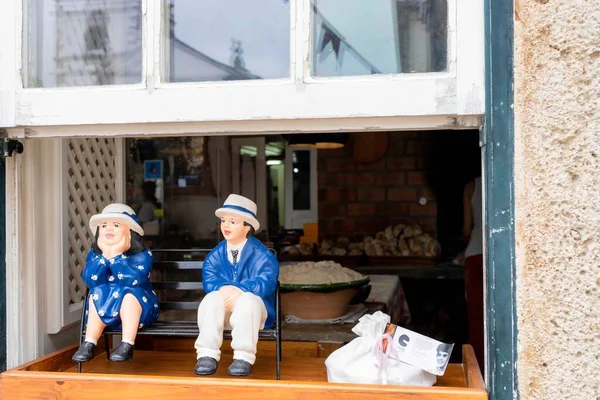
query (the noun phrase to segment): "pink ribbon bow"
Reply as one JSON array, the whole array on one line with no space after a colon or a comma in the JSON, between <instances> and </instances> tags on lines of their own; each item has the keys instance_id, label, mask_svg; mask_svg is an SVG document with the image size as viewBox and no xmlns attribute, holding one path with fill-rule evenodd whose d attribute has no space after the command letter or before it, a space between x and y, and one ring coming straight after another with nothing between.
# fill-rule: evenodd
<instances>
[{"instance_id":1,"label":"pink ribbon bow","mask_svg":"<svg viewBox=\"0 0 600 400\"><path fill-rule=\"evenodd\" d=\"M391 335L387 333L385 333L378 338L376 344L374 348L374 353L376 360L376 365L378 369L378 378L382 378L382 384L387 385L387 374L386 374L388 359L391 354L396 354L396 349L395 344ZM384 338L387 342L387 346L385 350L383 344Z\"/></svg>"}]
</instances>

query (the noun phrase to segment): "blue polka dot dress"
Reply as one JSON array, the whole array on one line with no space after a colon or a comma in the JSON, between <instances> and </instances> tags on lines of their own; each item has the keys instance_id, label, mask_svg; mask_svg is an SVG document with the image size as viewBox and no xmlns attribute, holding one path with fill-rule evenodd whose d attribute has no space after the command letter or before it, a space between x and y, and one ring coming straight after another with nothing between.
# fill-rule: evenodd
<instances>
[{"instance_id":1,"label":"blue polka dot dress","mask_svg":"<svg viewBox=\"0 0 600 400\"><path fill-rule=\"evenodd\" d=\"M85 283L90 290L90 294L99 316L104 324L113 329L121 329L120 309L123 299L127 294L132 294L138 301L143 309L140 319L139 328L150 325L158 319L159 309L158 300L153 290L149 280L153 259L150 249L146 249L130 256L122 254L110 259L105 258L102 254L98 254L91 250L88 255L82 277Z\"/></svg>"}]
</instances>

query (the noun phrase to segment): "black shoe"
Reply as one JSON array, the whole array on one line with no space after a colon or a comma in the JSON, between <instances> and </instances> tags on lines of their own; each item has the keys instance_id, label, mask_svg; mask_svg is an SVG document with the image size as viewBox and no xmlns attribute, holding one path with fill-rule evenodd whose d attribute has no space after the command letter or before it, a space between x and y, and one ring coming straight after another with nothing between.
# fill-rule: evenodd
<instances>
[{"instance_id":1,"label":"black shoe","mask_svg":"<svg viewBox=\"0 0 600 400\"><path fill-rule=\"evenodd\" d=\"M217 369L218 364L215 358L205 356L207 357L202 357L198 359L196 365L194 369L195 374L200 375L210 375L215 373Z\"/></svg>"},{"instance_id":2,"label":"black shoe","mask_svg":"<svg viewBox=\"0 0 600 400\"><path fill-rule=\"evenodd\" d=\"M96 346L92 343L87 341L83 341L76 353L73 355L72 360L75 362L86 362L90 360L94 357L94 350Z\"/></svg>"},{"instance_id":3,"label":"black shoe","mask_svg":"<svg viewBox=\"0 0 600 400\"><path fill-rule=\"evenodd\" d=\"M230 365L227 372L231 375L236 376L245 376L249 375L252 371L252 364L246 361L239 359L234 359L233 363Z\"/></svg>"},{"instance_id":4,"label":"black shoe","mask_svg":"<svg viewBox=\"0 0 600 400\"><path fill-rule=\"evenodd\" d=\"M134 346L130 344L125 342L121 342L117 348L110 356L110 360L114 362L123 362L128 361L133 359Z\"/></svg>"}]
</instances>

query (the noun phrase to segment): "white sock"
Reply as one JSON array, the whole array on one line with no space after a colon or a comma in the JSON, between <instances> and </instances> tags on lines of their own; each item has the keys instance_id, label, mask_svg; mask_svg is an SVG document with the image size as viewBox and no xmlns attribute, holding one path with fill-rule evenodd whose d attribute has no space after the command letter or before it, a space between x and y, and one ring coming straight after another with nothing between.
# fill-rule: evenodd
<instances>
[{"instance_id":1,"label":"white sock","mask_svg":"<svg viewBox=\"0 0 600 400\"><path fill-rule=\"evenodd\" d=\"M96 346L97 345L97 341L93 339L85 338L84 342L85 341L91 343Z\"/></svg>"},{"instance_id":2,"label":"white sock","mask_svg":"<svg viewBox=\"0 0 600 400\"><path fill-rule=\"evenodd\" d=\"M134 341L126 339L122 339L122 342L127 343L133 346L134 345Z\"/></svg>"}]
</instances>

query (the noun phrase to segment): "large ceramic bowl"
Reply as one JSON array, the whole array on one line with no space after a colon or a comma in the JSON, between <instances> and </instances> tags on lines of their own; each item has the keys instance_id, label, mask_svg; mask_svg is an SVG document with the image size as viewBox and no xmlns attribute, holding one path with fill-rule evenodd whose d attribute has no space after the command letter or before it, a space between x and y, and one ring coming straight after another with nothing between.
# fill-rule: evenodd
<instances>
[{"instance_id":1,"label":"large ceramic bowl","mask_svg":"<svg viewBox=\"0 0 600 400\"><path fill-rule=\"evenodd\" d=\"M360 288L366 286L370 280L368 276L358 281L317 285L313 284L308 285L296 284L283 284L280 286L281 290L281 307L283 315L293 315L299 318L310 320L319 319L329 319L341 317L346 313L349 303L357 294Z\"/></svg>"},{"instance_id":2,"label":"large ceramic bowl","mask_svg":"<svg viewBox=\"0 0 600 400\"><path fill-rule=\"evenodd\" d=\"M281 291L305 291L323 293L328 293L350 288L357 288L367 284L371 279L366 275L363 279L355 281L347 282L336 283L320 284L280 284Z\"/></svg>"}]
</instances>

